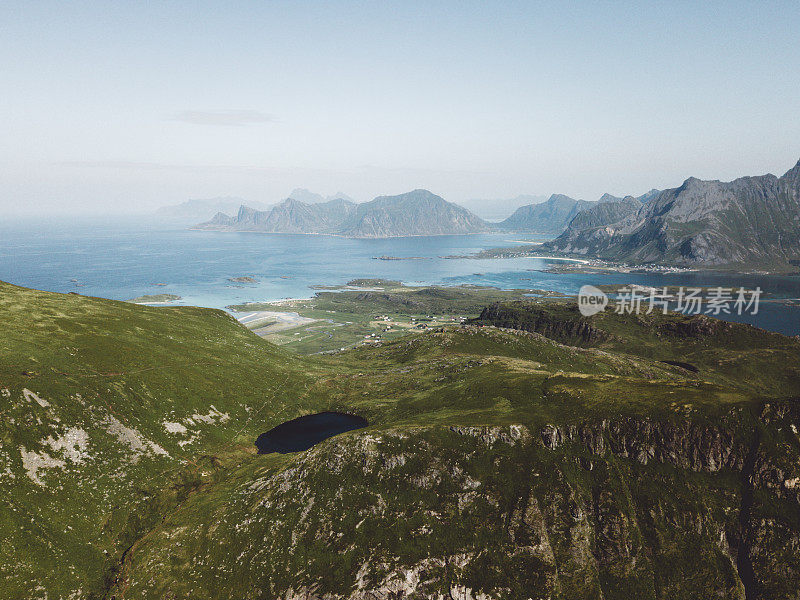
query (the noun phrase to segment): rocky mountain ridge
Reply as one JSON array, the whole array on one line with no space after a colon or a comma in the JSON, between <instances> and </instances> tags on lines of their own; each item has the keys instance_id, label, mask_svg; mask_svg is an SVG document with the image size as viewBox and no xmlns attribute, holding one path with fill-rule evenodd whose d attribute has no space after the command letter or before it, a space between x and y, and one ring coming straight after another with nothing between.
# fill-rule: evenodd
<instances>
[{"instance_id":1,"label":"rocky mountain ridge","mask_svg":"<svg viewBox=\"0 0 800 600\"><path fill-rule=\"evenodd\" d=\"M244 203L244 199L237 197L220 197L204 199L190 199L177 204L161 207L155 211L155 216L160 219L182 222L189 224L195 223L202 219L206 219L218 213L225 213L235 211ZM269 210L272 205L259 204L255 207L260 210Z\"/></svg>"},{"instance_id":2,"label":"rocky mountain ridge","mask_svg":"<svg viewBox=\"0 0 800 600\"><path fill-rule=\"evenodd\" d=\"M710 181L689 178L679 187L661 192L635 212L631 212L616 220L610 215L597 221L577 222L545 248L560 252L637 263L663 263L683 266L746 267L791 270L794 261L800 261L800 162L781 177L770 175L743 177L730 182Z\"/></svg>"},{"instance_id":3,"label":"rocky mountain ridge","mask_svg":"<svg viewBox=\"0 0 800 600\"><path fill-rule=\"evenodd\" d=\"M547 234L557 234L562 232L573 218L581 211L592 206L592 202L577 200L561 194L552 194L548 200L542 203L529 205L518 208L512 215L497 225L501 229L523 232L529 232Z\"/></svg>"},{"instance_id":4,"label":"rocky mountain ridge","mask_svg":"<svg viewBox=\"0 0 800 600\"><path fill-rule=\"evenodd\" d=\"M448 202L426 190L416 190L397 196L381 196L369 202L357 204L341 197L325 202L311 204L288 198L270 211L259 211L243 206L234 218L220 212L210 221L193 227L201 230L246 231L272 233L330 234L358 238L374 238L482 233L491 231L493 227L461 206Z\"/></svg>"},{"instance_id":5,"label":"rocky mountain ridge","mask_svg":"<svg viewBox=\"0 0 800 600\"><path fill-rule=\"evenodd\" d=\"M620 218L624 209L631 206L638 208L644 203L649 201L658 194L659 190L654 189L638 197L627 196L621 199L606 192L595 202L574 199L562 194L554 194L544 202L526 205L519 208L509 217L498 224L498 228L515 231L558 235L565 231L572 222L575 217L589 212L605 221L614 216ZM619 208L603 208L609 204Z\"/></svg>"}]
</instances>

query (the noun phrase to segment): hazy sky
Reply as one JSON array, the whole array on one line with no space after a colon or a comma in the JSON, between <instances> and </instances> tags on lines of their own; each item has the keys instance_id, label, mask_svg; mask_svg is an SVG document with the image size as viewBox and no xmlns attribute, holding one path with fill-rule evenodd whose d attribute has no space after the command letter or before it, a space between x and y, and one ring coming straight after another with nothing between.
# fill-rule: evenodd
<instances>
[{"instance_id":1,"label":"hazy sky","mask_svg":"<svg viewBox=\"0 0 800 600\"><path fill-rule=\"evenodd\" d=\"M0 209L5 212L82 209L145 210L191 198L233 195L256 201L277 201L297 186L328 194L341 190L361 200L424 186L452 201L558 192L593 200L606 191L620 195L679 185L687 176L721 179L788 170L800 157L800 2L450 2L1 2L0 14Z\"/></svg>"}]
</instances>

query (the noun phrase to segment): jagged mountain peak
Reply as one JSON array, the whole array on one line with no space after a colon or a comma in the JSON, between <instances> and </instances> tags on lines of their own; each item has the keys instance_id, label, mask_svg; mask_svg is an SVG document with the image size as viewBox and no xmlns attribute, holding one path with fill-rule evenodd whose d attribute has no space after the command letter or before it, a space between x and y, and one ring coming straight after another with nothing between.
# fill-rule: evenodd
<instances>
[{"instance_id":1,"label":"jagged mountain peak","mask_svg":"<svg viewBox=\"0 0 800 600\"><path fill-rule=\"evenodd\" d=\"M614 222L588 219L577 220L572 228L545 246L557 251L635 263L657 263L686 266L747 266L761 269L789 271L800 254L800 163L780 179L772 175L744 177L728 182L689 177L680 187L663 191L634 214L630 214Z\"/></svg>"},{"instance_id":2,"label":"jagged mountain peak","mask_svg":"<svg viewBox=\"0 0 800 600\"><path fill-rule=\"evenodd\" d=\"M552 194L546 202L576 202L576 200L571 197L564 194Z\"/></svg>"},{"instance_id":3,"label":"jagged mountain peak","mask_svg":"<svg viewBox=\"0 0 800 600\"><path fill-rule=\"evenodd\" d=\"M250 214L258 212L262 212L256 209L243 204L239 206L238 215L240 216Z\"/></svg>"},{"instance_id":4,"label":"jagged mountain peak","mask_svg":"<svg viewBox=\"0 0 800 600\"><path fill-rule=\"evenodd\" d=\"M382 196L362 204L357 204L346 198L339 197L316 203L306 203L294 197L287 198L270 211L257 211L242 205L236 218L217 219L198 225L197 229L216 229L235 231L258 231L272 233L322 233L342 235L353 237L395 237L425 235L460 234L491 231L491 226L461 206L448 202L441 197L425 189L416 189L396 196Z\"/></svg>"},{"instance_id":5,"label":"jagged mountain peak","mask_svg":"<svg viewBox=\"0 0 800 600\"><path fill-rule=\"evenodd\" d=\"M562 194L553 194L544 203L526 205L519 208L509 217L497 225L502 228L515 231L554 234L560 234L578 213L594 203L581 200L577 200Z\"/></svg>"},{"instance_id":6,"label":"jagged mountain peak","mask_svg":"<svg viewBox=\"0 0 800 600\"><path fill-rule=\"evenodd\" d=\"M289 194L288 198L303 202L307 204L312 204L324 202L325 198L321 195L304 188L296 188Z\"/></svg>"},{"instance_id":7,"label":"jagged mountain peak","mask_svg":"<svg viewBox=\"0 0 800 600\"><path fill-rule=\"evenodd\" d=\"M280 202L277 206L285 206L302 205L306 205L309 203L297 199L290 196Z\"/></svg>"},{"instance_id":8,"label":"jagged mountain peak","mask_svg":"<svg viewBox=\"0 0 800 600\"><path fill-rule=\"evenodd\" d=\"M322 204L330 206L354 206L357 204L350 199L345 197L333 197Z\"/></svg>"},{"instance_id":9,"label":"jagged mountain peak","mask_svg":"<svg viewBox=\"0 0 800 600\"><path fill-rule=\"evenodd\" d=\"M795 166L789 170L783 175L782 179L797 181L800 181L800 161L799 159Z\"/></svg>"},{"instance_id":10,"label":"jagged mountain peak","mask_svg":"<svg viewBox=\"0 0 800 600\"><path fill-rule=\"evenodd\" d=\"M690 176L682 184L680 189L689 189L695 187L699 184L704 183L703 181L696 177Z\"/></svg>"}]
</instances>

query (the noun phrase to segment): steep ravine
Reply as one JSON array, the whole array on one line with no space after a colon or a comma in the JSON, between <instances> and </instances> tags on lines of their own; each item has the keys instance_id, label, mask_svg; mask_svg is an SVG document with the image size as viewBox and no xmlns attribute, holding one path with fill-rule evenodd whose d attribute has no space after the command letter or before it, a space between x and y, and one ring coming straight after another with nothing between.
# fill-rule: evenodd
<instances>
[{"instance_id":1,"label":"steep ravine","mask_svg":"<svg viewBox=\"0 0 800 600\"><path fill-rule=\"evenodd\" d=\"M740 579L744 587L746 600L754 600L759 597L759 588L751 559L752 545L751 547L752 531L751 523L754 494L753 475L760 442L760 432L757 428L753 434L753 440L747 453L740 475L741 482L739 520L739 535L737 553L737 566Z\"/></svg>"}]
</instances>

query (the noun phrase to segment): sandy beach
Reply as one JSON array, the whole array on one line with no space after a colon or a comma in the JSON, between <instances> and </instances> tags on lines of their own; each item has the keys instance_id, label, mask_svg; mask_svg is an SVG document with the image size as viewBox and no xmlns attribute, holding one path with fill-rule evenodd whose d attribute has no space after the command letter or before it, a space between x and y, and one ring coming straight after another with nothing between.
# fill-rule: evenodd
<instances>
[{"instance_id":1,"label":"sandy beach","mask_svg":"<svg viewBox=\"0 0 800 600\"><path fill-rule=\"evenodd\" d=\"M249 329L262 336L299 326L312 323L317 320L304 317L295 312L271 311L256 311L251 313L247 313L242 316L237 316L237 320Z\"/></svg>"}]
</instances>

